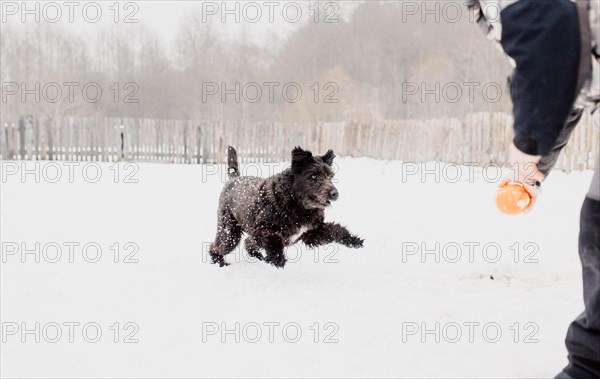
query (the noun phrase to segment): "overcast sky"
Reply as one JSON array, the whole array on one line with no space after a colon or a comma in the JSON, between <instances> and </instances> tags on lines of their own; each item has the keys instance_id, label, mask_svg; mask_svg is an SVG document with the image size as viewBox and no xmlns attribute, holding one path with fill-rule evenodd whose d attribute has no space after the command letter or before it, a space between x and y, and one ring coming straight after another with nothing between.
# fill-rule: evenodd
<instances>
[{"instance_id":1,"label":"overcast sky","mask_svg":"<svg viewBox=\"0 0 600 379\"><path fill-rule=\"evenodd\" d=\"M204 22L212 22L223 36L237 39L243 32L256 42L262 43L269 40L264 37L271 32L275 32L279 37L283 37L300 24L310 20L328 21L347 17L358 2L342 1L339 7L330 2L323 2L317 7L313 1L189 1L137 1L133 2L108 0L110 1L75 2L78 4L70 7L67 2L40 2L2 1L2 25L13 25L34 22L37 16L43 22L48 22L74 29L81 33L92 33L99 28L118 21L116 27L127 27L130 22L137 21L157 31L165 43L169 44L177 33L179 21L188 14L196 14ZM226 8L225 15L220 14Z\"/></svg>"}]
</instances>

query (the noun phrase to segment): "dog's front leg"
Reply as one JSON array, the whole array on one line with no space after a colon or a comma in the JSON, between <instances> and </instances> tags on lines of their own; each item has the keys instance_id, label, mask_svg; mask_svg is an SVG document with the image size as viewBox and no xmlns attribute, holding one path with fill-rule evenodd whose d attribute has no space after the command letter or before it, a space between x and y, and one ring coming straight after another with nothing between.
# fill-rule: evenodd
<instances>
[{"instance_id":1,"label":"dog's front leg","mask_svg":"<svg viewBox=\"0 0 600 379\"><path fill-rule=\"evenodd\" d=\"M339 224L330 222L320 224L317 228L311 229L302 235L301 240L310 247L315 247L321 245L327 244L332 242L336 242L351 248L359 248L363 247L364 240L363 239L351 234L345 227Z\"/></svg>"},{"instance_id":2,"label":"dog's front leg","mask_svg":"<svg viewBox=\"0 0 600 379\"><path fill-rule=\"evenodd\" d=\"M245 245L247 252L250 256L262 261L264 258L261 253L260 248L260 247L253 236L249 235L245 240Z\"/></svg>"},{"instance_id":3,"label":"dog's front leg","mask_svg":"<svg viewBox=\"0 0 600 379\"><path fill-rule=\"evenodd\" d=\"M284 254L284 243L282 238L278 235L270 234L264 235L264 234L256 238L256 242L265 250L266 254L265 261L279 268L283 268L287 261Z\"/></svg>"}]
</instances>

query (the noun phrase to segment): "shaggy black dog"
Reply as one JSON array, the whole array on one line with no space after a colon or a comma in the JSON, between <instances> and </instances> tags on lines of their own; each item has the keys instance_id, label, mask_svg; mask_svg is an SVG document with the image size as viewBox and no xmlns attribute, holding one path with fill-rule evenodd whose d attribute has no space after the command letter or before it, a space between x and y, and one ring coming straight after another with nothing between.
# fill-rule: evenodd
<instances>
[{"instance_id":1,"label":"shaggy black dog","mask_svg":"<svg viewBox=\"0 0 600 379\"><path fill-rule=\"evenodd\" d=\"M231 252L239 243L243 232L247 233L245 247L250 256L270 263L282 269L286 262L283 248L300 241L311 247L336 242L351 248L362 248L364 240L351 234L345 227L335 223L324 222L324 209L337 199L339 194L332 182L333 173L331 165L335 156L331 149L324 156L313 156L311 152L303 150L299 147L293 148L291 167L281 173L265 179L256 177L240 177L236 150L232 147L228 148L228 174L230 179L225 185L220 197L218 212L218 226L215 242L210 245L210 254L213 262L223 266L227 265L223 257ZM262 254L263 249L267 256Z\"/></svg>"}]
</instances>

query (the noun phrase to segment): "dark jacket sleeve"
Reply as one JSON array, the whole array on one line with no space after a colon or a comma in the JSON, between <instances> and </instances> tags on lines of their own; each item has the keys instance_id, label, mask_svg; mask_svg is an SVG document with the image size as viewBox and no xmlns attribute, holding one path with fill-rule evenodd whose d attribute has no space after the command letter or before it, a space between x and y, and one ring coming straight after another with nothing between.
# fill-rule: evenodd
<instances>
[{"instance_id":1,"label":"dark jacket sleeve","mask_svg":"<svg viewBox=\"0 0 600 379\"><path fill-rule=\"evenodd\" d=\"M522 0L505 8L501 13L502 29L502 45L504 50L517 64L510 82L510 89L513 105L515 137L514 142L517 148L527 154L544 156L552 151L571 111L576 98L576 90L581 46L577 8L570 0Z\"/></svg>"}]
</instances>

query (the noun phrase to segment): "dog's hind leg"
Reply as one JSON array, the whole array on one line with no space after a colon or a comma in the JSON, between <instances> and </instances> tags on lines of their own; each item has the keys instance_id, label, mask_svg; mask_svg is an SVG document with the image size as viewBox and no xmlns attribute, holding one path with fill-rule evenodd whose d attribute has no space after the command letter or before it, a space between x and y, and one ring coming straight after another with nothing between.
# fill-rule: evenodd
<instances>
[{"instance_id":1,"label":"dog's hind leg","mask_svg":"<svg viewBox=\"0 0 600 379\"><path fill-rule=\"evenodd\" d=\"M249 256L253 257L261 261L265 259L264 258L260 251L261 249L254 238L254 237L249 235L245 240L245 246L247 253L248 251Z\"/></svg>"},{"instance_id":2,"label":"dog's hind leg","mask_svg":"<svg viewBox=\"0 0 600 379\"><path fill-rule=\"evenodd\" d=\"M273 265L278 268L283 268L287 261L284 254L284 245L283 240L280 236L274 235L261 235L256 237L256 241L260 247L264 248L266 252L266 257L265 261Z\"/></svg>"},{"instance_id":3,"label":"dog's hind leg","mask_svg":"<svg viewBox=\"0 0 600 379\"><path fill-rule=\"evenodd\" d=\"M223 258L234 249L239 244L242 233L242 229L238 223L228 211L220 211L221 215L218 223L216 239L210 246L209 253L212 259L213 263L218 264L222 267L228 265Z\"/></svg>"}]
</instances>

